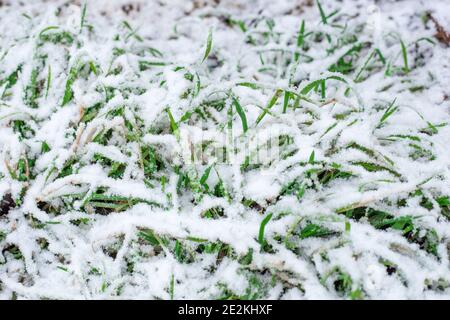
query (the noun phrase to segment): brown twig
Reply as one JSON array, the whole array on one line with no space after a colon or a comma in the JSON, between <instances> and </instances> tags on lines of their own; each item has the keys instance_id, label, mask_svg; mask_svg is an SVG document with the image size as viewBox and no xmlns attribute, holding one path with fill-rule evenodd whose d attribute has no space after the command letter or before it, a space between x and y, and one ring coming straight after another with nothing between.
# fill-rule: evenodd
<instances>
[{"instance_id":1,"label":"brown twig","mask_svg":"<svg viewBox=\"0 0 450 320\"><path fill-rule=\"evenodd\" d=\"M434 23L437 33L435 34L435 38L440 42L448 46L450 46L450 33L446 31L442 25L438 22L436 18L434 18L429 12L428 16L430 20Z\"/></svg>"}]
</instances>

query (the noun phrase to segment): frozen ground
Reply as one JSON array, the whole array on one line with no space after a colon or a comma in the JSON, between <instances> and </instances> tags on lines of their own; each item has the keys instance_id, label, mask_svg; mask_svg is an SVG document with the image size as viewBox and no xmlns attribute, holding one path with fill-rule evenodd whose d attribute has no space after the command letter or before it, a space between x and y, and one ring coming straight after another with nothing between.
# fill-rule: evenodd
<instances>
[{"instance_id":1,"label":"frozen ground","mask_svg":"<svg viewBox=\"0 0 450 320\"><path fill-rule=\"evenodd\" d=\"M0 1L0 253L0 299L91 299L95 298L130 299L238 298L243 299L399 299L450 298L450 116L450 2L446 0L416 1L323 0L319 2L294 0L128 1L94 0L86 4L76 1L4 1Z\"/></svg>"}]
</instances>

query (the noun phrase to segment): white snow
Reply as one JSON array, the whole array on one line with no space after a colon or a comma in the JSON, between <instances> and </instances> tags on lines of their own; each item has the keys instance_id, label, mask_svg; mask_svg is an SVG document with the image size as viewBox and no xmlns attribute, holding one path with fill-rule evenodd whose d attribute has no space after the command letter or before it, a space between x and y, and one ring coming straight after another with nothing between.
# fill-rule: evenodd
<instances>
[{"instance_id":1,"label":"white snow","mask_svg":"<svg viewBox=\"0 0 450 320\"><path fill-rule=\"evenodd\" d=\"M268 0L191 1L177 0L99 0L86 2L86 16L82 18L84 2L78 0L24 1L0 1L0 200L10 195L18 204L0 217L0 299L172 299L213 299L225 296L265 299L419 299L450 298L450 223L437 199L450 196L450 49L435 38L435 25L425 19L428 12L450 32L450 3L446 0L341 0L320 1L326 13L340 10L324 24L314 1ZM434 253L403 235L401 230L375 228L368 218L352 219L343 215L344 209L363 207L389 212L393 218L411 216L421 238L433 231L437 238ZM287 245L294 231L310 222L338 233L330 237L297 237L294 250ZM329 68L358 43L364 46L352 72L345 75ZM154 149L159 167L149 175L145 168L144 152ZM326 98L317 91L301 92L310 82L326 78ZM338 271L351 278L349 292L343 293L335 288ZM319 172L351 172L352 176L322 183ZM261 222L272 213L263 235L271 250L262 251L259 237ZM141 236L150 229L162 245L150 245ZM305 26L305 47L297 48L298 34L303 19ZM284 188L294 181L300 182L305 192L286 192ZM203 62L209 31L212 35L212 50ZM388 106L395 100L396 111L383 121ZM180 261L177 251L180 243L189 261ZM113 208L101 208L103 197L112 199ZM43 37L65 37L63 31L72 39L45 41ZM286 90L290 92L287 111L283 112ZM252 252L251 264L241 263L248 252ZM33 101L32 79L35 71L36 96ZM431 209L423 206L422 195L432 203ZM357 34L354 42L342 36ZM405 45L407 62L402 55L402 41ZM16 72L17 82L7 80ZM374 53L375 48L382 52L383 59ZM170 122L169 115L174 117L176 128ZM240 111L246 115L247 130ZM203 148L209 152L192 155ZM20 174L22 163L29 167ZM378 167L369 171L367 163ZM295 109L296 94L301 96ZM390 275L388 265L396 267Z\"/></svg>"}]
</instances>

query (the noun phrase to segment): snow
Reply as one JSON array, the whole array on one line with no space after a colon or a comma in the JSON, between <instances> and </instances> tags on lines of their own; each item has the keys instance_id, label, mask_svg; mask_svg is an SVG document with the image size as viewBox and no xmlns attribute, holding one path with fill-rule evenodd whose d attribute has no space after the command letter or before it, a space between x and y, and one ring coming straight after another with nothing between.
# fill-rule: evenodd
<instances>
[{"instance_id":1,"label":"snow","mask_svg":"<svg viewBox=\"0 0 450 320\"><path fill-rule=\"evenodd\" d=\"M0 1L0 200L11 196L17 204L0 215L0 299L213 299L230 296L263 299L450 299L450 221L438 199L450 196L450 49L435 38L435 24L425 20L428 12L450 32L450 3L445 0L372 1L368 0L319 1L327 14L340 10L324 24L315 1L230 0L226 1L168 0L24 1ZM367 208L390 213L392 219L411 217L419 240L397 228L376 228L368 216L356 219L346 215L347 209ZM330 68L357 43L363 45L353 71L344 74ZM302 237L295 233L309 224L319 225L335 233L331 236ZM302 91L310 82L326 78L326 96L316 90ZM296 47L302 19L305 23L304 48ZM338 290L339 276L351 278L348 289ZM203 62L209 31L212 35L212 50ZM60 36L64 30L71 38L53 42L44 38ZM260 241L261 222L271 213L271 217ZM335 173L351 173L350 177L323 178ZM145 238L146 232L154 233L158 245ZM384 118L392 101L396 111ZM287 189L294 182L300 183L294 193ZM436 237L434 251L426 239ZM284 112L285 92L291 92ZM407 62L403 56L401 42L405 44ZM251 252L251 263L241 262ZM357 34L353 43L345 35ZM16 72L17 82L7 80ZM34 73L36 97L32 98ZM373 53L377 48L384 58Z\"/></svg>"}]
</instances>

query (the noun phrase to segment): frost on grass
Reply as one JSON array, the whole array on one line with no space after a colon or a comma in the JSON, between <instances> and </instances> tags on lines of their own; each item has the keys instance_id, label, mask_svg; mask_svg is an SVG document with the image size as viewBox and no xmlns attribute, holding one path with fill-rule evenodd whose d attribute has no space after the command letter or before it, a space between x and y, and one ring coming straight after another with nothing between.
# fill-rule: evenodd
<instances>
[{"instance_id":1,"label":"frost on grass","mask_svg":"<svg viewBox=\"0 0 450 320\"><path fill-rule=\"evenodd\" d=\"M342 298L347 299L402 298L450 298L450 251L450 142L449 113L450 51L445 40L450 30L449 1L266 1L93 1L85 5L76 1L1 1L0 14L0 198L0 297L4 299L25 298L126 298L149 299L217 298L262 299Z\"/></svg>"}]
</instances>

